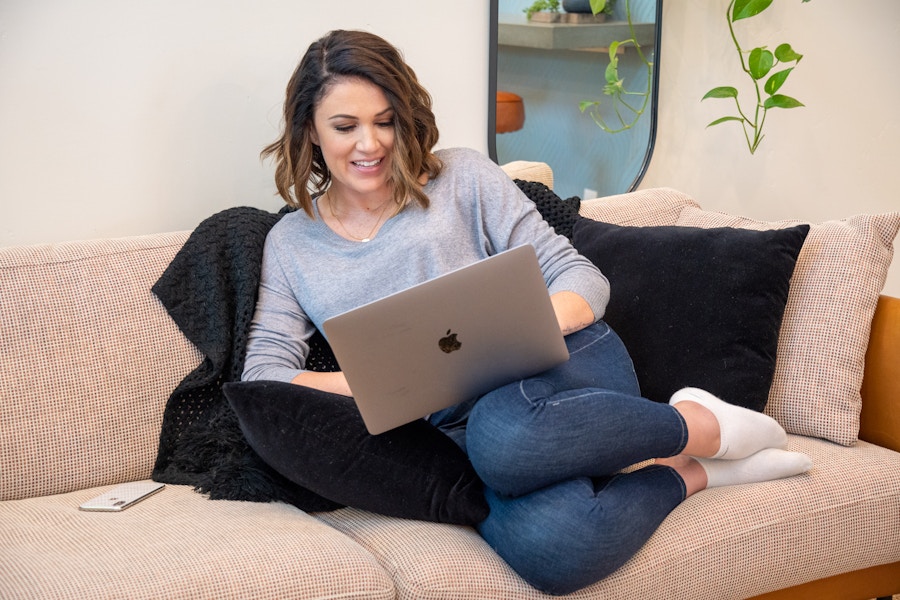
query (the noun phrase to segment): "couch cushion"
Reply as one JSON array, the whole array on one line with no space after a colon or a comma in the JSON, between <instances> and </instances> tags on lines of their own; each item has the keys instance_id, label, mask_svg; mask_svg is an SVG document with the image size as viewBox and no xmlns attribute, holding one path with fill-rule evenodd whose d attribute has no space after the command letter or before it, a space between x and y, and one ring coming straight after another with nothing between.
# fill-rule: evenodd
<instances>
[{"instance_id":1,"label":"couch cushion","mask_svg":"<svg viewBox=\"0 0 900 600\"><path fill-rule=\"evenodd\" d=\"M0 500L18 499L149 477L156 455L162 414L166 399L179 381L199 363L200 356L184 338L149 289L187 238L187 232L128 238L0 249L0 373L0 417L5 433L0 449Z\"/></svg>"},{"instance_id":2,"label":"couch cushion","mask_svg":"<svg viewBox=\"0 0 900 600\"><path fill-rule=\"evenodd\" d=\"M668 402L673 392L684 387L701 387L734 404L760 411L765 407L775 367L778 333L796 260L810 227L806 225L775 231L753 231L730 228L707 229L675 226L627 227L585 219L575 225L574 246L602 270L610 282L611 296L604 319L619 334L632 356L642 395L657 402Z\"/></svg>"},{"instance_id":3,"label":"couch cushion","mask_svg":"<svg viewBox=\"0 0 900 600\"><path fill-rule=\"evenodd\" d=\"M279 503L210 501L187 486L168 486L156 495L120 513L90 513L77 510L79 504L109 489L95 488L67 494L0 503L0 527L3 543L0 553L3 575L0 579L0 597L7 598L248 598L395 598L393 584L376 559L351 540L294 507Z\"/></svg>"},{"instance_id":4,"label":"couch cushion","mask_svg":"<svg viewBox=\"0 0 900 600\"><path fill-rule=\"evenodd\" d=\"M900 454L865 442L849 448L811 438L790 436L789 449L809 453L815 467L804 475L766 483L715 488L696 494L675 510L637 554L610 577L574 594L573 598L619 599L648 598L711 598L736 600L865 567L900 561L900 545L896 544L896 531L900 530ZM463 599L508 598L548 598L521 580L471 528L394 519L354 509L344 509L315 515L352 538L373 554L393 576L400 597Z\"/></svg>"},{"instance_id":5,"label":"couch cushion","mask_svg":"<svg viewBox=\"0 0 900 600\"><path fill-rule=\"evenodd\" d=\"M653 188L623 194L582 201L580 207L580 215L591 219L620 225L643 226L674 225L684 207L698 207L699 205L688 194L669 188Z\"/></svg>"},{"instance_id":6,"label":"couch cushion","mask_svg":"<svg viewBox=\"0 0 900 600\"><path fill-rule=\"evenodd\" d=\"M552 189L554 184L554 179L552 170L548 164L542 162L524 161L519 160L503 164L501 167L510 178L541 183Z\"/></svg>"},{"instance_id":7,"label":"couch cushion","mask_svg":"<svg viewBox=\"0 0 900 600\"><path fill-rule=\"evenodd\" d=\"M813 224L795 269L780 335L775 375L766 412L775 418L791 433L820 437L842 444L852 444L858 437L861 405L860 391L872 319L893 255L893 241L900 227L900 212L878 215L859 215L845 219ZM734 227L761 230L794 227L799 221L767 222L686 207L679 216L678 225L706 227Z\"/></svg>"}]
</instances>

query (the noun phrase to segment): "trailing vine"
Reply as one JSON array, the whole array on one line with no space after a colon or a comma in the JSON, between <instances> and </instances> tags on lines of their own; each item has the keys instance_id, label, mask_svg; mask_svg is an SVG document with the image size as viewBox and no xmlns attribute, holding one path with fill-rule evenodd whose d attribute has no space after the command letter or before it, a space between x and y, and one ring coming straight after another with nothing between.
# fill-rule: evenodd
<instances>
[{"instance_id":1,"label":"trailing vine","mask_svg":"<svg viewBox=\"0 0 900 600\"><path fill-rule=\"evenodd\" d=\"M765 10L772 4L773 0L731 0L726 11L726 17L731 37L740 59L742 69L750 78L755 89L755 103L750 110L744 110L738 98L738 90L731 86L715 87L705 94L701 101L711 98L726 99L730 98L734 100L738 115L729 115L715 120L706 127L713 126L728 122L739 122L742 126L750 153L754 154L764 137L763 131L768 110L775 108L787 109L805 106L801 102L790 96L780 93L782 87L803 56L795 51L790 44L784 43L777 46L773 52L762 46L754 48L748 52L743 50L735 32L734 22L756 16Z\"/></svg>"},{"instance_id":2,"label":"trailing vine","mask_svg":"<svg viewBox=\"0 0 900 600\"><path fill-rule=\"evenodd\" d=\"M604 117L600 110L602 100L584 101L579 103L580 112L589 114L597 125L606 133L618 133L632 128L648 108L650 102L653 64L645 55L637 39L631 16L629 0L625 0L625 12L631 38L612 42L609 47L609 63L606 68L603 94L612 98L613 110L615 117L611 122ZM647 74L646 88L640 92L627 89L624 79L620 76L618 69L618 49L629 44L633 46ZM606 0L591 0L592 11L595 15L608 9Z\"/></svg>"}]
</instances>

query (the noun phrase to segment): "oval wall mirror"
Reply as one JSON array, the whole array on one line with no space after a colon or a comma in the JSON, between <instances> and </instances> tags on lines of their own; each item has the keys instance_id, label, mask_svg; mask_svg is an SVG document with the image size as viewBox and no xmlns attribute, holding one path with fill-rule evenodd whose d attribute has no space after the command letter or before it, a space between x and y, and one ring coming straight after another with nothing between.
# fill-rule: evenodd
<instances>
[{"instance_id":1,"label":"oval wall mirror","mask_svg":"<svg viewBox=\"0 0 900 600\"><path fill-rule=\"evenodd\" d=\"M655 140L662 0L614 0L611 14L595 17L591 12L579 13L575 0L565 0L557 12L534 13L530 20L525 13L534 0L491 0L488 149L491 159L501 164L517 160L548 162L554 171L554 189L561 198L576 196L586 199L634 190L641 181L652 154ZM623 91L619 97L603 93L608 85Z\"/></svg>"}]
</instances>

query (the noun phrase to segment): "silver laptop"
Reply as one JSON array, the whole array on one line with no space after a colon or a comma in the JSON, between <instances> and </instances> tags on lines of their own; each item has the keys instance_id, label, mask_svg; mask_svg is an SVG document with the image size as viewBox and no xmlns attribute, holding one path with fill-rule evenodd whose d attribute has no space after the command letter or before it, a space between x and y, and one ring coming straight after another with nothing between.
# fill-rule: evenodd
<instances>
[{"instance_id":1,"label":"silver laptop","mask_svg":"<svg viewBox=\"0 0 900 600\"><path fill-rule=\"evenodd\" d=\"M378 434L528 376L534 375L567 361L568 354L533 247L525 244L326 320L322 327L348 382L369 433Z\"/></svg>"}]
</instances>

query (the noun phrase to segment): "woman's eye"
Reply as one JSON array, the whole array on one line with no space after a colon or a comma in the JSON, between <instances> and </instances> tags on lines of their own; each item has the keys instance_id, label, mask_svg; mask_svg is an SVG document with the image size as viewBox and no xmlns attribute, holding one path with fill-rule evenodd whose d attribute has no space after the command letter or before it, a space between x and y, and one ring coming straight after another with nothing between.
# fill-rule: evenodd
<instances>
[{"instance_id":1,"label":"woman's eye","mask_svg":"<svg viewBox=\"0 0 900 600\"><path fill-rule=\"evenodd\" d=\"M335 131L342 133L349 133L353 131L357 126L357 124L348 124L346 125L338 125L334 126ZM379 128L385 128L389 129L394 127L394 121L395 120L391 119L386 121L380 121L375 123L375 126Z\"/></svg>"}]
</instances>

